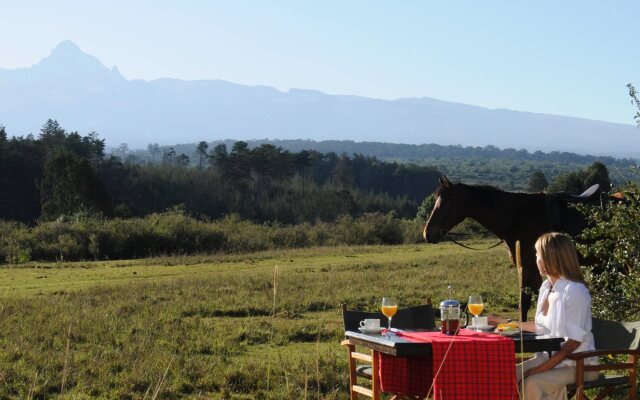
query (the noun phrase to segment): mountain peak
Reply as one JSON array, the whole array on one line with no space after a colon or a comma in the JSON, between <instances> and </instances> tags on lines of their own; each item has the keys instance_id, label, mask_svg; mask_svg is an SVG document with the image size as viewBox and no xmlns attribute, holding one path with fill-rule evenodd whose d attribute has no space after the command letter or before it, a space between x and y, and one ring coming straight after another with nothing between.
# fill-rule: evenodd
<instances>
[{"instance_id":1,"label":"mountain peak","mask_svg":"<svg viewBox=\"0 0 640 400\"><path fill-rule=\"evenodd\" d=\"M43 59L31 68L45 75L69 76L90 75L110 75L115 77L122 78L117 68L110 70L104 66L100 60L93 56L82 51L75 43L70 40L65 40L57 45L52 51L49 56Z\"/></svg>"},{"instance_id":2,"label":"mountain peak","mask_svg":"<svg viewBox=\"0 0 640 400\"><path fill-rule=\"evenodd\" d=\"M64 56L79 54L86 55L75 43L70 40L66 40L59 43L54 49L51 53L51 55Z\"/></svg>"}]
</instances>

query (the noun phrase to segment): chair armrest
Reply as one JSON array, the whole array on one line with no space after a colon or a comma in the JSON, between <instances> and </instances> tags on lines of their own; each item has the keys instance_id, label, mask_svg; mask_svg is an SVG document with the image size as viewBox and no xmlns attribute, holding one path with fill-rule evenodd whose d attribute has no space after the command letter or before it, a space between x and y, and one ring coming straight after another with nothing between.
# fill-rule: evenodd
<instances>
[{"instance_id":1,"label":"chair armrest","mask_svg":"<svg viewBox=\"0 0 640 400\"><path fill-rule=\"evenodd\" d=\"M603 350L585 351L581 352L571 353L567 358L571 360L580 360L586 358L599 356L612 355L640 355L640 349L605 349Z\"/></svg>"}]
</instances>

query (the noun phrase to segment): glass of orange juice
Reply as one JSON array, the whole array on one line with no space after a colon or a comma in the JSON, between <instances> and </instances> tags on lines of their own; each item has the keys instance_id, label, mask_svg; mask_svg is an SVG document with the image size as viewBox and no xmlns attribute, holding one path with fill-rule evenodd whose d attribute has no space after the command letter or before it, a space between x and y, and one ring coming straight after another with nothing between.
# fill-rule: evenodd
<instances>
[{"instance_id":1,"label":"glass of orange juice","mask_svg":"<svg viewBox=\"0 0 640 400\"><path fill-rule=\"evenodd\" d=\"M388 328L390 332L391 327L391 323L392 317L396 314L398 306L395 298L387 297L383 297L382 302L381 308L382 314L388 318Z\"/></svg>"},{"instance_id":2,"label":"glass of orange juice","mask_svg":"<svg viewBox=\"0 0 640 400\"><path fill-rule=\"evenodd\" d=\"M479 316L483 310L483 304L482 297L479 295L471 295L473 296L469 296L468 307L469 312L474 315L475 318L473 320L473 325L475 328L476 318Z\"/></svg>"}]
</instances>

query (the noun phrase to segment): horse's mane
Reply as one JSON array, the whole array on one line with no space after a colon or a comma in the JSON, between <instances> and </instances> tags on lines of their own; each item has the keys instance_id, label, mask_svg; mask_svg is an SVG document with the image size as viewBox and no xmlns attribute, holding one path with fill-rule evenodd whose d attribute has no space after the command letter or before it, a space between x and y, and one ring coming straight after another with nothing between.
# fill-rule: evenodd
<instances>
[{"instance_id":1,"label":"horse's mane","mask_svg":"<svg viewBox=\"0 0 640 400\"><path fill-rule=\"evenodd\" d=\"M478 204L492 204L495 200L496 194L500 194L513 193L511 192L507 192L503 190L490 185L478 184L473 184L455 183L457 184L452 184L451 188L457 188L465 190L468 194L472 195L475 200ZM438 196L448 188L444 185L440 185L434 193L434 196Z\"/></svg>"},{"instance_id":2,"label":"horse's mane","mask_svg":"<svg viewBox=\"0 0 640 400\"><path fill-rule=\"evenodd\" d=\"M459 186L467 188L471 188L478 191L480 195L498 192L506 192L503 190L490 185L483 185L477 184L473 185L461 183L456 183L452 186ZM434 193L435 197L439 196L447 187L443 185L439 185L436 189Z\"/></svg>"}]
</instances>

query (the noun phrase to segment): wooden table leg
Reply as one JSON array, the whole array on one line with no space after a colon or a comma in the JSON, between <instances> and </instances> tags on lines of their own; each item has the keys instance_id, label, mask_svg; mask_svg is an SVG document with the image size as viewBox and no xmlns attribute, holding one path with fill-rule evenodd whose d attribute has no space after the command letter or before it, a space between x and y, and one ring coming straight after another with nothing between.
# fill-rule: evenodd
<instances>
[{"instance_id":1,"label":"wooden table leg","mask_svg":"<svg viewBox=\"0 0 640 400\"><path fill-rule=\"evenodd\" d=\"M372 384L373 400L380 400L380 381L379 360L380 356L378 351L372 351L373 360L372 361Z\"/></svg>"}]
</instances>

